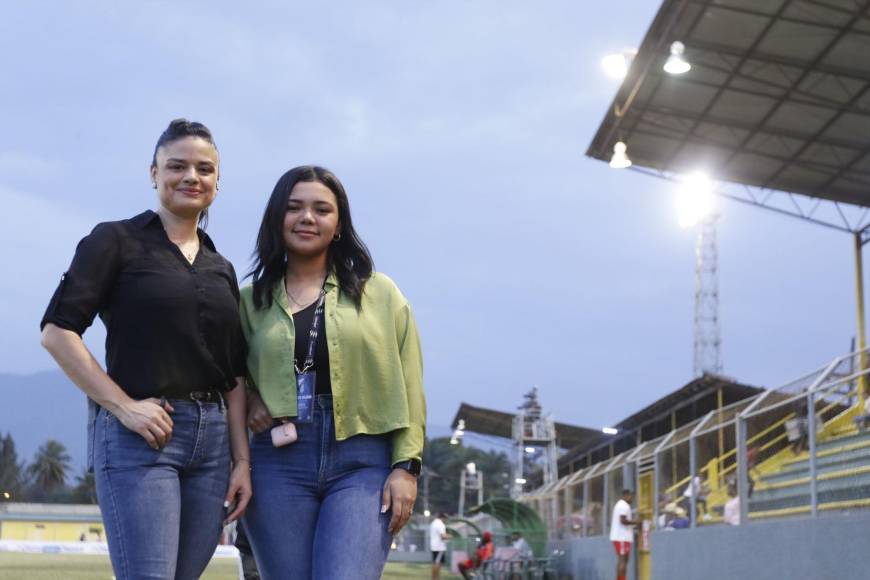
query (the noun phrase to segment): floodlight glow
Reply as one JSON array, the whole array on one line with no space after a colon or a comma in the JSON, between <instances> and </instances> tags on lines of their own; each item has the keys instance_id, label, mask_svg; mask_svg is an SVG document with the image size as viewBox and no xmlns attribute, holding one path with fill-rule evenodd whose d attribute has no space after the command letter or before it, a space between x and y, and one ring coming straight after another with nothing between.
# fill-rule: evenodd
<instances>
[{"instance_id":1,"label":"floodlight glow","mask_svg":"<svg viewBox=\"0 0 870 580\"><path fill-rule=\"evenodd\" d=\"M713 212L714 204L713 184L708 176L700 171L686 177L677 196L678 221L680 226L686 228L696 225Z\"/></svg>"},{"instance_id":2,"label":"floodlight glow","mask_svg":"<svg viewBox=\"0 0 870 580\"><path fill-rule=\"evenodd\" d=\"M602 58L601 65L605 72L608 76L617 80L621 80L626 76L631 63L637 53L637 49L626 49L619 53L611 54Z\"/></svg>"},{"instance_id":3,"label":"floodlight glow","mask_svg":"<svg viewBox=\"0 0 870 580\"><path fill-rule=\"evenodd\" d=\"M516 484L523 485L527 483L527 480L524 478L516 478L515 481Z\"/></svg>"},{"instance_id":4,"label":"floodlight glow","mask_svg":"<svg viewBox=\"0 0 870 580\"><path fill-rule=\"evenodd\" d=\"M612 78L620 80L627 74L628 68L628 64L626 56L622 53L608 55L602 58L601 63L602 67L607 75Z\"/></svg>"},{"instance_id":5,"label":"floodlight glow","mask_svg":"<svg viewBox=\"0 0 870 580\"><path fill-rule=\"evenodd\" d=\"M428 518L431 514L430 510L426 509L425 511L424 509L423 515Z\"/></svg>"},{"instance_id":6,"label":"floodlight glow","mask_svg":"<svg viewBox=\"0 0 870 580\"><path fill-rule=\"evenodd\" d=\"M535 452L535 448L533 447L525 447L525 452L529 454L531 454Z\"/></svg>"},{"instance_id":7,"label":"floodlight glow","mask_svg":"<svg viewBox=\"0 0 870 580\"><path fill-rule=\"evenodd\" d=\"M622 169L630 167L632 163L627 154L627 147L625 143L621 141L619 141L614 144L614 152L609 164L610 167L616 169Z\"/></svg>"},{"instance_id":8,"label":"floodlight glow","mask_svg":"<svg viewBox=\"0 0 870 580\"><path fill-rule=\"evenodd\" d=\"M676 41L671 44L670 51L670 55L663 67L666 73L677 75L683 74L687 72L691 69L691 65L686 61L683 55L685 50L685 46L681 41Z\"/></svg>"},{"instance_id":9,"label":"floodlight glow","mask_svg":"<svg viewBox=\"0 0 870 580\"><path fill-rule=\"evenodd\" d=\"M473 462L468 462L466 466L466 471L471 475L475 475L476 473L476 464Z\"/></svg>"},{"instance_id":10,"label":"floodlight glow","mask_svg":"<svg viewBox=\"0 0 870 580\"><path fill-rule=\"evenodd\" d=\"M614 435L618 433L618 429L610 427L603 427L602 430L603 433L609 435Z\"/></svg>"},{"instance_id":11,"label":"floodlight glow","mask_svg":"<svg viewBox=\"0 0 870 580\"><path fill-rule=\"evenodd\" d=\"M11 494L7 491L3 492L3 497L8 500L9 499L11 498Z\"/></svg>"}]
</instances>

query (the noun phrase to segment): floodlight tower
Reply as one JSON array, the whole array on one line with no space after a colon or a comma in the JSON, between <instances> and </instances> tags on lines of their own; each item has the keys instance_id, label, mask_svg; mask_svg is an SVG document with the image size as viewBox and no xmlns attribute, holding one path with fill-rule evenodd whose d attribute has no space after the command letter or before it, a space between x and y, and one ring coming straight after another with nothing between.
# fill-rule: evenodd
<instances>
[{"instance_id":1,"label":"floodlight tower","mask_svg":"<svg viewBox=\"0 0 870 580\"><path fill-rule=\"evenodd\" d=\"M700 376L706 373L721 374L723 367L721 349L721 332L719 315L718 265L717 224L720 214L713 212L700 221L696 244L696 269L694 331L694 376Z\"/></svg>"},{"instance_id":2,"label":"floodlight tower","mask_svg":"<svg viewBox=\"0 0 870 580\"><path fill-rule=\"evenodd\" d=\"M512 476L511 497L516 497L520 495L526 482L525 473L525 467L527 455L536 454L539 450L544 452L540 464L542 471L544 484L552 483L557 477L557 459L556 435L554 421L550 415L544 415L538 399L538 387L534 388L524 395L525 402L519 407L519 412L513 417L512 432L512 437L515 449L515 460L512 467Z\"/></svg>"},{"instance_id":3,"label":"floodlight tower","mask_svg":"<svg viewBox=\"0 0 870 580\"><path fill-rule=\"evenodd\" d=\"M707 373L722 374L721 333L719 318L718 263L717 226L719 215L715 210L713 202L713 186L711 180L705 174L698 172L686 177L678 194L679 224L684 227L698 227L696 242L696 249L694 335L694 358L693 369L695 377Z\"/></svg>"}]
</instances>

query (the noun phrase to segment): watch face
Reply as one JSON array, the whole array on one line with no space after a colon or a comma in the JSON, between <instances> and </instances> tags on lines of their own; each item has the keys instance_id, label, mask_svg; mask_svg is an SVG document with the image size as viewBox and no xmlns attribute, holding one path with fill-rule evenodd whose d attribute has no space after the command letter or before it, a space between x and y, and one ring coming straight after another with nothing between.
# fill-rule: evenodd
<instances>
[{"instance_id":1,"label":"watch face","mask_svg":"<svg viewBox=\"0 0 870 580\"><path fill-rule=\"evenodd\" d=\"M394 466L405 470L406 471L415 476L419 476L422 470L422 465L420 461L414 459L406 461L397 464Z\"/></svg>"}]
</instances>

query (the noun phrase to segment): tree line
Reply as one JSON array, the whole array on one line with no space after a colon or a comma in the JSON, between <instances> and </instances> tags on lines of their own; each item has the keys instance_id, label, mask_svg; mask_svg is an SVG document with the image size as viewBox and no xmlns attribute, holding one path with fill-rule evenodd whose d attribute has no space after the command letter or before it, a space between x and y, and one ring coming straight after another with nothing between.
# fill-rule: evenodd
<instances>
[{"instance_id":1,"label":"tree line","mask_svg":"<svg viewBox=\"0 0 870 580\"><path fill-rule=\"evenodd\" d=\"M62 442L51 439L40 446L30 463L19 460L12 434L0 435L0 501L96 504L96 495L93 474L85 470L74 476L72 485L66 483L72 474L71 458ZM434 513L442 512L457 513L460 488L460 472L470 462L475 462L478 471L484 473L484 501L497 497L509 497L511 466L505 453L483 450L462 445L451 445L448 438L435 438L427 441L424 452L424 475L428 480L428 508ZM424 504L424 486L421 480L418 486L417 508L422 511ZM476 498L468 496L466 506L474 505Z\"/></svg>"},{"instance_id":2,"label":"tree line","mask_svg":"<svg viewBox=\"0 0 870 580\"><path fill-rule=\"evenodd\" d=\"M65 446L57 440L50 439L38 448L30 463L19 459L14 440L8 432L5 436L0 436L0 501L56 503L96 503L95 484L93 474L84 470L74 477L74 485L68 485L67 481L72 473L71 458Z\"/></svg>"}]
</instances>

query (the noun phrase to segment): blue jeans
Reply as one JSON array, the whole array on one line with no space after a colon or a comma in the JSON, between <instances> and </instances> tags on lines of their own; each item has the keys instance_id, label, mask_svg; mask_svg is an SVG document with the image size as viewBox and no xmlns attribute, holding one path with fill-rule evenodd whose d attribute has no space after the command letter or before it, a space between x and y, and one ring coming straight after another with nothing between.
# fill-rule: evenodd
<instances>
[{"instance_id":1,"label":"blue jeans","mask_svg":"<svg viewBox=\"0 0 870 580\"><path fill-rule=\"evenodd\" d=\"M171 579L185 580L199 578L208 564L218 543L225 511L223 505L228 486L230 463L228 427L223 406L218 403L172 400L173 433L169 444L161 450L153 450L140 435L127 429L114 415L101 408L96 417L94 439L94 463L97 495L104 522L113 569L118 580Z\"/></svg>"},{"instance_id":2,"label":"blue jeans","mask_svg":"<svg viewBox=\"0 0 870 580\"><path fill-rule=\"evenodd\" d=\"M358 435L339 442L335 438L331 396L318 395L315 402L313 422L297 425L298 441L283 447L273 447L269 430L254 435L251 443L253 496L246 513L244 524L263 580L380 580L392 540L388 527L391 513L380 514L383 487L391 468L391 440L389 435Z\"/></svg>"}]
</instances>

